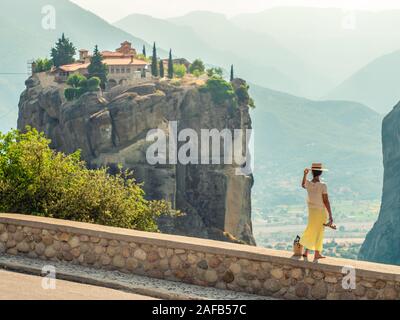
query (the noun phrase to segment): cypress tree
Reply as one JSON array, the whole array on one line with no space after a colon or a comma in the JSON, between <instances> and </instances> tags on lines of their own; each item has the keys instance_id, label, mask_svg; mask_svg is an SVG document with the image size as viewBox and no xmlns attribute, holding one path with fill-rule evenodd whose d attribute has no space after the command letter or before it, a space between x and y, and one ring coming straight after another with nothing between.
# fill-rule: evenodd
<instances>
[{"instance_id":1,"label":"cypress tree","mask_svg":"<svg viewBox=\"0 0 400 320\"><path fill-rule=\"evenodd\" d=\"M157 54L155 41L153 47L153 52L151 68L152 75L156 77L158 76L158 67Z\"/></svg>"},{"instance_id":2,"label":"cypress tree","mask_svg":"<svg viewBox=\"0 0 400 320\"><path fill-rule=\"evenodd\" d=\"M164 64L162 58L159 63L159 73L161 78L164 78Z\"/></svg>"},{"instance_id":3,"label":"cypress tree","mask_svg":"<svg viewBox=\"0 0 400 320\"><path fill-rule=\"evenodd\" d=\"M232 64L231 66L230 77L230 81L233 81L234 79L234 69Z\"/></svg>"},{"instance_id":4,"label":"cypress tree","mask_svg":"<svg viewBox=\"0 0 400 320\"><path fill-rule=\"evenodd\" d=\"M142 53L145 58L146 56L146 48L144 44L143 46Z\"/></svg>"},{"instance_id":5,"label":"cypress tree","mask_svg":"<svg viewBox=\"0 0 400 320\"><path fill-rule=\"evenodd\" d=\"M168 67L168 78L172 79L173 77L173 64L172 55L172 51L171 48L169 52Z\"/></svg>"},{"instance_id":6,"label":"cypress tree","mask_svg":"<svg viewBox=\"0 0 400 320\"><path fill-rule=\"evenodd\" d=\"M89 78L94 77L98 77L101 81L101 87L104 88L107 81L107 75L108 71L107 67L102 61L103 59L101 54L98 49L98 46L96 45L92 56L90 65L88 67L88 74Z\"/></svg>"},{"instance_id":7,"label":"cypress tree","mask_svg":"<svg viewBox=\"0 0 400 320\"><path fill-rule=\"evenodd\" d=\"M54 48L51 49L51 55L54 66L58 67L62 65L70 64L74 62L74 56L76 53L76 49L73 44L73 43L69 41L69 39L65 37L64 32L61 37L62 38L59 38Z\"/></svg>"}]
</instances>

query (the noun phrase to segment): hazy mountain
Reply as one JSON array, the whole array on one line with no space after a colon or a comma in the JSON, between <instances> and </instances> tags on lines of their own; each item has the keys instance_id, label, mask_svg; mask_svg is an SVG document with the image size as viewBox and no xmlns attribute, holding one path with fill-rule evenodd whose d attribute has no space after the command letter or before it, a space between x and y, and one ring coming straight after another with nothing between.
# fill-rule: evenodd
<instances>
[{"instance_id":1,"label":"hazy mountain","mask_svg":"<svg viewBox=\"0 0 400 320\"><path fill-rule=\"evenodd\" d=\"M266 208L272 204L303 201L303 194L299 188L303 168L309 166L311 162L324 162L331 170L325 175L330 187L330 193L337 199L378 199L381 191L382 167L380 139L381 116L374 111L361 104L347 101L314 101L251 85L251 93L255 100L257 106L252 115L255 138L255 186L253 193L256 207Z\"/></svg>"},{"instance_id":2,"label":"hazy mountain","mask_svg":"<svg viewBox=\"0 0 400 320\"><path fill-rule=\"evenodd\" d=\"M240 76L265 87L292 93L303 96L307 96L314 97L323 92L333 84L310 64L299 58L295 51L287 49L287 47L281 43L279 38L254 30L249 31L232 23L225 15L210 12L200 11L196 11L180 17L168 19L168 21L172 22L177 25L190 27L207 43L212 47L217 47L222 48L226 52L224 60L228 60L232 54L243 59L243 64L238 64L239 72ZM263 68L264 66L277 69L294 82L295 86L291 83L285 84L274 84L275 76Z\"/></svg>"},{"instance_id":3,"label":"hazy mountain","mask_svg":"<svg viewBox=\"0 0 400 320\"><path fill-rule=\"evenodd\" d=\"M2 0L0 14L0 38L1 42L0 51L0 130L7 130L11 127L16 127L17 109L18 98L24 87L24 81L27 77L27 61L33 58L49 56L50 50L63 31L78 49L85 47L91 51L96 43L102 49L109 49L113 50L118 47L121 42L128 40L132 42L134 46L140 49L145 42L115 27L93 14L66 0ZM52 5L56 11L56 30L46 30L42 28L42 8L47 5ZM5 74L3 73L23 73L21 74Z\"/></svg>"},{"instance_id":4,"label":"hazy mountain","mask_svg":"<svg viewBox=\"0 0 400 320\"><path fill-rule=\"evenodd\" d=\"M280 43L313 66L330 79L338 84L362 67L377 57L400 49L400 10L375 12L361 11L345 11L341 9L327 8L283 7L270 9L260 13L243 14L233 18L232 22L241 27L252 31L263 32L278 39Z\"/></svg>"},{"instance_id":5,"label":"hazy mountain","mask_svg":"<svg viewBox=\"0 0 400 320\"><path fill-rule=\"evenodd\" d=\"M397 103L400 99L400 85L399 81L400 59L400 50L393 53L388 54L376 59L364 67L349 78L326 96L331 99L345 99L362 102L380 113L385 114L391 110Z\"/></svg>"},{"instance_id":6,"label":"hazy mountain","mask_svg":"<svg viewBox=\"0 0 400 320\"><path fill-rule=\"evenodd\" d=\"M259 51L266 50L263 46L268 46L269 56L264 56L260 59L254 57L252 49L246 50L246 40L242 39L243 35L233 29L227 28L214 30L220 39L219 43L211 41L210 29L204 27L201 31L195 28L197 19L192 19L191 15L200 15L205 24L212 24L217 19L217 25L229 24L224 15L202 12L183 17L188 19L187 25L181 21L177 23L173 20L163 20L144 15L131 15L119 21L115 25L124 30L135 34L149 42L156 41L161 47L172 48L174 54L192 59L200 58L208 64L217 65L229 70L231 64L234 64L236 73L247 79L251 79L254 82L270 87L291 92L299 92L300 84L280 67L285 59L291 66L303 64L296 57L280 46L272 39L264 39L261 45L250 41L249 48L260 46ZM229 39L235 33L236 47L240 41L240 50L227 45L224 39ZM273 54L281 60L280 65L274 59ZM193 21L193 25L188 24Z\"/></svg>"}]
</instances>

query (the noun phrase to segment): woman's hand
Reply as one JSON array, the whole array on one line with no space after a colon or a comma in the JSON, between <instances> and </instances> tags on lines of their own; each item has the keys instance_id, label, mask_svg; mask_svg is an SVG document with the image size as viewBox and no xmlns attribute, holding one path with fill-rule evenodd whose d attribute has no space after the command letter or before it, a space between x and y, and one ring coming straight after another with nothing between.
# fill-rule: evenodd
<instances>
[{"instance_id":1,"label":"woman's hand","mask_svg":"<svg viewBox=\"0 0 400 320\"><path fill-rule=\"evenodd\" d=\"M305 169L304 170L304 174L307 175L308 174L310 170L307 168Z\"/></svg>"}]
</instances>

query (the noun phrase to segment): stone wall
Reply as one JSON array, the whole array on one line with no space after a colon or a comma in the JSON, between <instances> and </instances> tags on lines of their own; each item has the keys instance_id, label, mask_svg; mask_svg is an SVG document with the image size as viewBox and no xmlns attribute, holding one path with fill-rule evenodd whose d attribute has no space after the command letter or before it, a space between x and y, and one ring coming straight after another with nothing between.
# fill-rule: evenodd
<instances>
[{"instance_id":1,"label":"stone wall","mask_svg":"<svg viewBox=\"0 0 400 320\"><path fill-rule=\"evenodd\" d=\"M289 299L399 299L400 287L400 267L356 261L329 258L317 263L300 260L288 252L230 243L171 235L152 233L46 218L13 214L0 214L0 254L25 255L32 258L54 261L63 261L82 265L115 270L158 278L257 294ZM355 269L356 289L344 289L342 283L344 266L351 266Z\"/></svg>"}]
</instances>

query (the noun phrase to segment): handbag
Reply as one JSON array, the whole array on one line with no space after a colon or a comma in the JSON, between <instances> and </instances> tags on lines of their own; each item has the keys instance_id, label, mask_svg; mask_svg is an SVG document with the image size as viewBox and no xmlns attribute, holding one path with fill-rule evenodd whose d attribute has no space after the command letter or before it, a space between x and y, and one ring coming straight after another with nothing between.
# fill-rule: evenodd
<instances>
[{"instance_id":1,"label":"handbag","mask_svg":"<svg viewBox=\"0 0 400 320\"><path fill-rule=\"evenodd\" d=\"M300 237L297 235L293 243L293 250L294 256L301 256L303 251L303 247L300 243Z\"/></svg>"}]
</instances>

